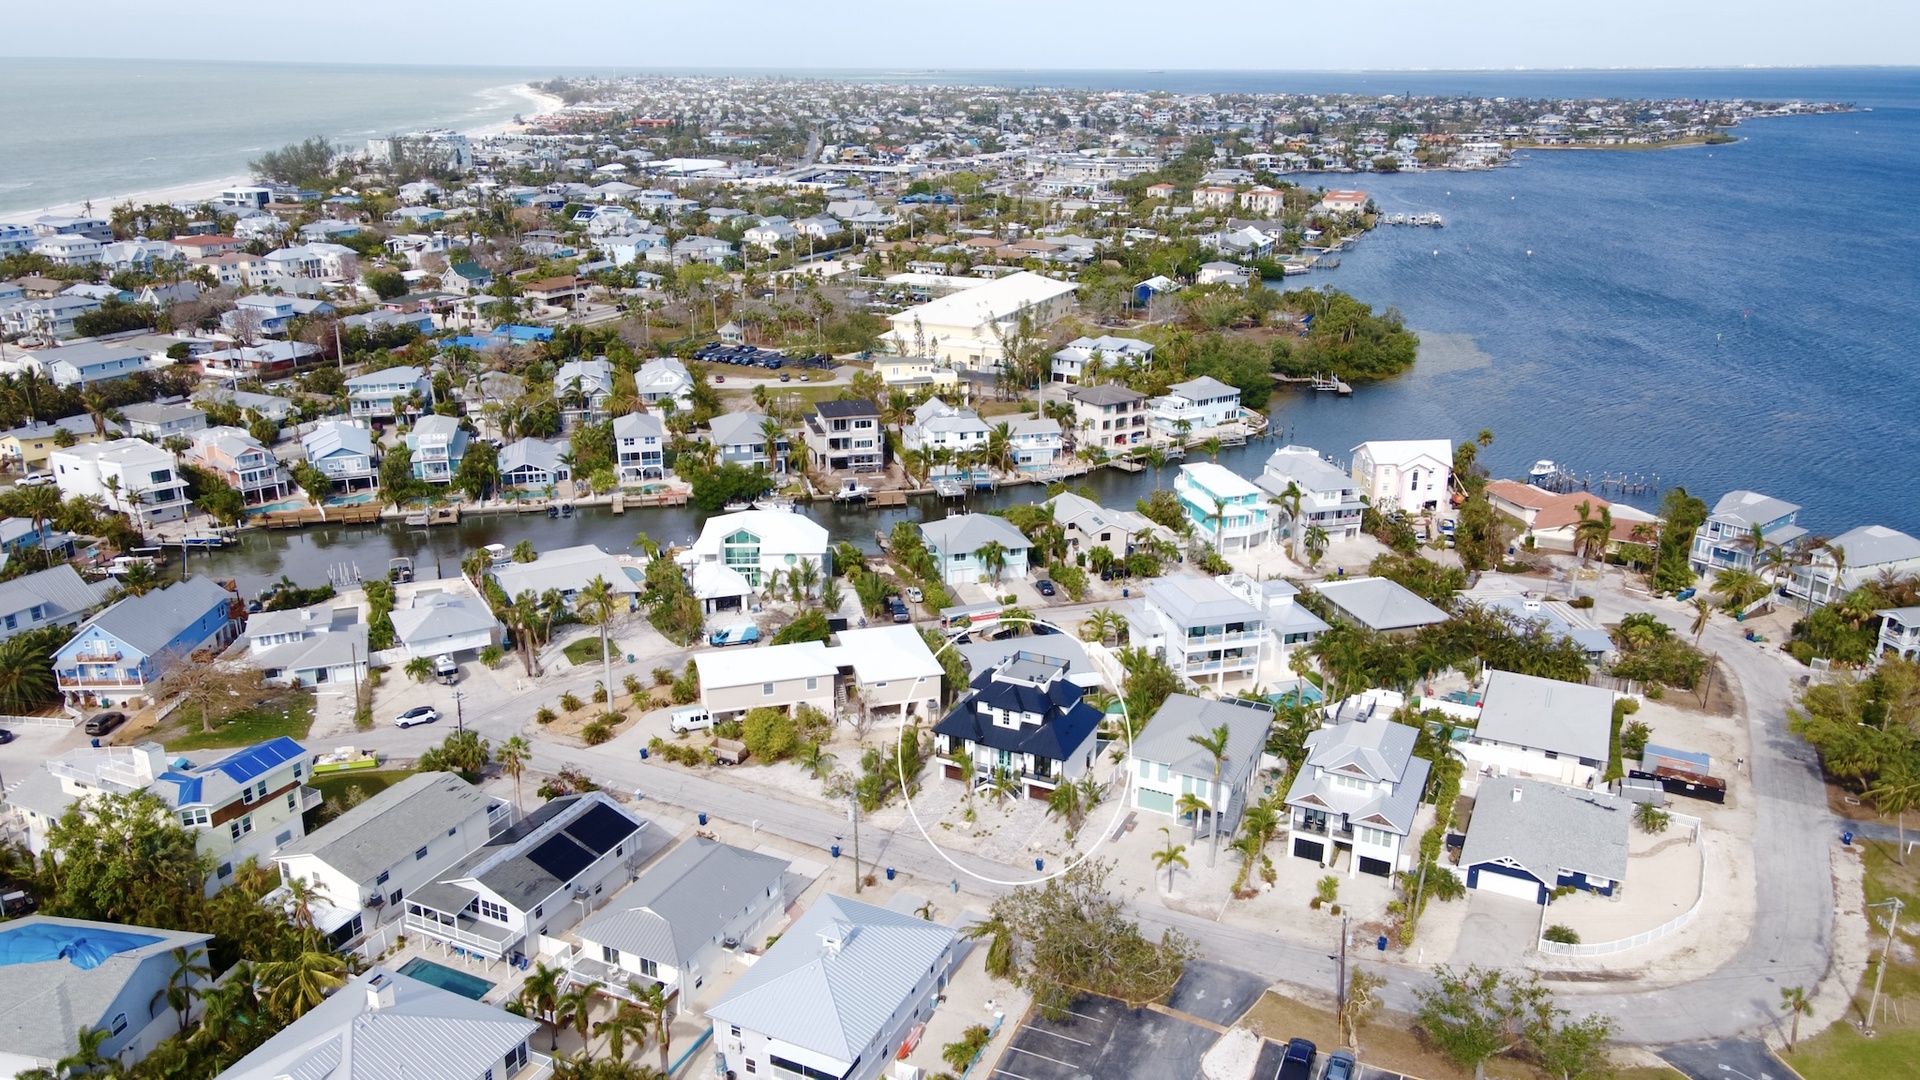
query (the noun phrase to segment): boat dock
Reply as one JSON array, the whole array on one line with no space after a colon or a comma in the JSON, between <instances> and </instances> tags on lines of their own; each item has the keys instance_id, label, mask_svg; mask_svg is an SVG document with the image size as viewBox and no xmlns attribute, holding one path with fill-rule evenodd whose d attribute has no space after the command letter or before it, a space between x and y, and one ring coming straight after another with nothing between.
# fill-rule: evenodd
<instances>
[{"instance_id":1,"label":"boat dock","mask_svg":"<svg viewBox=\"0 0 1920 1080\"><path fill-rule=\"evenodd\" d=\"M1317 374L1312 377L1311 384L1312 389L1317 392L1332 392L1342 396L1350 396L1353 392L1352 386L1344 381L1330 376L1322 376Z\"/></svg>"},{"instance_id":2,"label":"boat dock","mask_svg":"<svg viewBox=\"0 0 1920 1080\"><path fill-rule=\"evenodd\" d=\"M612 495L610 507L613 514L618 515L623 515L625 510L625 497L623 492L616 492Z\"/></svg>"},{"instance_id":3,"label":"boat dock","mask_svg":"<svg viewBox=\"0 0 1920 1080\"><path fill-rule=\"evenodd\" d=\"M1146 468L1145 464L1137 460L1129 458L1116 458L1105 462L1109 466L1130 473L1141 473Z\"/></svg>"},{"instance_id":4,"label":"boat dock","mask_svg":"<svg viewBox=\"0 0 1920 1080\"><path fill-rule=\"evenodd\" d=\"M874 507L903 507L907 505L907 494L904 490L897 490L877 491L871 497L870 505Z\"/></svg>"},{"instance_id":5,"label":"boat dock","mask_svg":"<svg viewBox=\"0 0 1920 1080\"><path fill-rule=\"evenodd\" d=\"M270 529L285 529L300 528L310 524L362 524L379 522L383 511L379 504L370 502L347 506L320 508L308 507L296 510L274 511L256 516L256 520Z\"/></svg>"}]
</instances>

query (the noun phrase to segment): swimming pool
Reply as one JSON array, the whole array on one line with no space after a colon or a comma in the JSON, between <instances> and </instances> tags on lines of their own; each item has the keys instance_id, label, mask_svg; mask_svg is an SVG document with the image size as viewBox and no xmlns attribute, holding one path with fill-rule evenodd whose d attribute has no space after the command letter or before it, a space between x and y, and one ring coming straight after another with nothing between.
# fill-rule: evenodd
<instances>
[{"instance_id":1,"label":"swimming pool","mask_svg":"<svg viewBox=\"0 0 1920 1080\"><path fill-rule=\"evenodd\" d=\"M331 498L326 501L327 506L347 506L360 505L372 501L376 496L371 492L362 492L349 495Z\"/></svg>"},{"instance_id":2,"label":"swimming pool","mask_svg":"<svg viewBox=\"0 0 1920 1080\"><path fill-rule=\"evenodd\" d=\"M284 500L279 502L271 503L252 508L248 512L252 514L263 514L272 512L295 511L306 508L309 504L304 500Z\"/></svg>"},{"instance_id":3,"label":"swimming pool","mask_svg":"<svg viewBox=\"0 0 1920 1080\"><path fill-rule=\"evenodd\" d=\"M444 966L422 958L416 958L409 961L399 969L399 973L474 1000L480 1000L495 984L464 972Z\"/></svg>"}]
</instances>

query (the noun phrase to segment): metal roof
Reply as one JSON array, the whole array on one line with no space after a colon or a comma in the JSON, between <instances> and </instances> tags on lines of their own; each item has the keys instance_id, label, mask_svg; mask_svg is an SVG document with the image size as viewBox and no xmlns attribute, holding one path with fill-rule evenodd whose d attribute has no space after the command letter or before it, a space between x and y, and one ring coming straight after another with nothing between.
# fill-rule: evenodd
<instances>
[{"instance_id":1,"label":"metal roof","mask_svg":"<svg viewBox=\"0 0 1920 1080\"><path fill-rule=\"evenodd\" d=\"M612 948L681 969L739 915L777 895L789 864L784 860L697 837L679 847L613 897L609 904L574 931L583 942Z\"/></svg>"},{"instance_id":2,"label":"metal roof","mask_svg":"<svg viewBox=\"0 0 1920 1080\"><path fill-rule=\"evenodd\" d=\"M1541 750L1593 761L1607 762L1610 754L1613 692L1597 687L1496 670L1489 672L1476 739Z\"/></svg>"},{"instance_id":3,"label":"metal roof","mask_svg":"<svg viewBox=\"0 0 1920 1080\"><path fill-rule=\"evenodd\" d=\"M551 588L573 593L585 589L596 576L605 580L616 596L637 594L640 590L618 561L597 546L581 545L545 551L532 563L511 563L493 568L491 574L509 598L529 590L539 595Z\"/></svg>"},{"instance_id":4,"label":"metal roof","mask_svg":"<svg viewBox=\"0 0 1920 1080\"><path fill-rule=\"evenodd\" d=\"M216 607L230 603L236 598L210 578L196 576L161 589L121 600L82 626L76 637L95 627L142 656L153 656Z\"/></svg>"},{"instance_id":5,"label":"metal roof","mask_svg":"<svg viewBox=\"0 0 1920 1080\"><path fill-rule=\"evenodd\" d=\"M948 558L958 554L972 554L991 541L996 541L1009 552L1022 551L1030 547L1030 542L1020 530L1003 518L989 514L962 514L931 521L920 522L920 529L924 542Z\"/></svg>"},{"instance_id":6,"label":"metal roof","mask_svg":"<svg viewBox=\"0 0 1920 1080\"><path fill-rule=\"evenodd\" d=\"M114 585L109 579L94 583L85 582L71 564L63 563L48 569L23 576L0 584L0 615L16 613L38 604L47 606L48 611L43 621L55 621L87 611L99 605Z\"/></svg>"},{"instance_id":7,"label":"metal roof","mask_svg":"<svg viewBox=\"0 0 1920 1080\"><path fill-rule=\"evenodd\" d=\"M1161 610L1181 628L1224 622L1262 622L1263 616L1259 610L1215 580L1196 574L1185 573L1171 575L1153 582L1144 589L1145 602Z\"/></svg>"},{"instance_id":8,"label":"metal roof","mask_svg":"<svg viewBox=\"0 0 1920 1080\"><path fill-rule=\"evenodd\" d=\"M1367 628L1379 631L1411 628L1446 621L1450 618L1447 613L1396 582L1386 578L1358 577L1348 579L1323 581L1315 586L1317 592L1349 618Z\"/></svg>"},{"instance_id":9,"label":"metal roof","mask_svg":"<svg viewBox=\"0 0 1920 1080\"><path fill-rule=\"evenodd\" d=\"M1172 771L1189 776L1212 777L1215 758L1192 740L1192 736L1209 737L1221 725L1228 727L1228 740L1221 774L1245 773L1263 751L1273 716L1267 709L1250 707L1224 700L1209 700L1185 694L1170 695L1135 738L1130 754L1135 759L1167 764Z\"/></svg>"}]
</instances>

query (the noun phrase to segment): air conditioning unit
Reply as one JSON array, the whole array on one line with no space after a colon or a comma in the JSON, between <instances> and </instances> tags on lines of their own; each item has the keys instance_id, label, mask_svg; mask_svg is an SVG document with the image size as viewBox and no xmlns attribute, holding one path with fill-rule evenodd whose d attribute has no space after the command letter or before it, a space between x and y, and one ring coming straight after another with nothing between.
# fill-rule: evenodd
<instances>
[{"instance_id":1,"label":"air conditioning unit","mask_svg":"<svg viewBox=\"0 0 1920 1080\"><path fill-rule=\"evenodd\" d=\"M380 894L374 894L366 899L363 903L364 907L378 908L383 907L386 901L384 895Z\"/></svg>"}]
</instances>

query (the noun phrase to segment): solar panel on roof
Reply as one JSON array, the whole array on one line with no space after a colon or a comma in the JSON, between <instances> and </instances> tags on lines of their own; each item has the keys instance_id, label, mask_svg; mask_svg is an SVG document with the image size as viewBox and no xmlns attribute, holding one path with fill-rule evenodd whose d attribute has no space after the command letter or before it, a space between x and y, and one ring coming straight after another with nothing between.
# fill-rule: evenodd
<instances>
[{"instance_id":1,"label":"solar panel on roof","mask_svg":"<svg viewBox=\"0 0 1920 1080\"><path fill-rule=\"evenodd\" d=\"M563 831L598 856L606 853L638 829L631 819L606 804L596 804L577 820L565 827Z\"/></svg>"},{"instance_id":2,"label":"solar panel on roof","mask_svg":"<svg viewBox=\"0 0 1920 1080\"><path fill-rule=\"evenodd\" d=\"M584 848L570 836L564 833L552 837L526 853L525 857L543 870L563 882L568 881L594 861L595 855Z\"/></svg>"}]
</instances>

